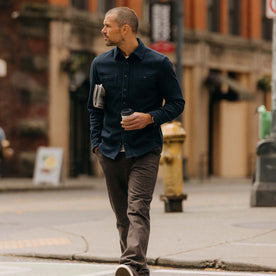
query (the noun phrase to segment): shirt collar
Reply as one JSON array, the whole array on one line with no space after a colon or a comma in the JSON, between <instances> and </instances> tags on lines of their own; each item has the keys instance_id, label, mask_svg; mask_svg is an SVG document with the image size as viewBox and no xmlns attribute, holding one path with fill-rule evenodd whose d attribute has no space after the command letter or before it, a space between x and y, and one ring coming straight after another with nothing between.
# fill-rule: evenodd
<instances>
[{"instance_id":1,"label":"shirt collar","mask_svg":"<svg viewBox=\"0 0 276 276\"><path fill-rule=\"evenodd\" d=\"M145 46L142 41L138 38L137 39L137 40L139 44L137 48L132 52L130 56L134 54L135 55L141 60L143 59L145 51ZM114 50L114 59L118 59L121 56L123 56L122 51L117 47L115 47Z\"/></svg>"}]
</instances>

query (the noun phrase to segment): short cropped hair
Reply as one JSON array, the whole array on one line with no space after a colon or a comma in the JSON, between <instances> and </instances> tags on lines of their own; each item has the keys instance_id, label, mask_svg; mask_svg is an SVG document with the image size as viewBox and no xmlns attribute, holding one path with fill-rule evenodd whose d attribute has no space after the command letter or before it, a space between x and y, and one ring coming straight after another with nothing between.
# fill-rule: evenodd
<instances>
[{"instance_id":1,"label":"short cropped hair","mask_svg":"<svg viewBox=\"0 0 276 276\"><path fill-rule=\"evenodd\" d=\"M134 10L131 9L127 7L117 7L112 9L111 8L108 12L107 10L106 16L108 14L116 14L116 16L115 20L118 24L120 28L121 27L126 24L130 26L130 27L134 33L137 33L138 29L138 19L137 15Z\"/></svg>"}]
</instances>

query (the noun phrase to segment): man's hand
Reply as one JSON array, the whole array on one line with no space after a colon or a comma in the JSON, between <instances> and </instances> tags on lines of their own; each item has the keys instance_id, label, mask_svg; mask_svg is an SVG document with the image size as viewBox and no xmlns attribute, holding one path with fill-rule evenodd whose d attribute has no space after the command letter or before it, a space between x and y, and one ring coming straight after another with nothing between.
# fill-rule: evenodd
<instances>
[{"instance_id":1,"label":"man's hand","mask_svg":"<svg viewBox=\"0 0 276 276\"><path fill-rule=\"evenodd\" d=\"M136 130L145 128L148 125L152 123L152 117L149 113L145 113L135 112L133 114L128 117L123 119L121 122L122 127L127 131L132 130Z\"/></svg>"}]
</instances>

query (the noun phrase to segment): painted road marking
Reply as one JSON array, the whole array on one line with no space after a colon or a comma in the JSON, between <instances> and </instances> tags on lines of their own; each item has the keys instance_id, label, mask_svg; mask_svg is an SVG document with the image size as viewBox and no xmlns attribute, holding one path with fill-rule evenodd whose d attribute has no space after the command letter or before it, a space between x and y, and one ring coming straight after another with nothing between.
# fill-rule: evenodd
<instances>
[{"instance_id":1,"label":"painted road marking","mask_svg":"<svg viewBox=\"0 0 276 276\"><path fill-rule=\"evenodd\" d=\"M31 276L38 276L36 275L45 276L110 276L114 276L115 271L117 266L109 264L97 264L89 263L91 264L75 263L55 263L45 262L41 263L31 262L2 262L0 265L0 275ZM181 276L187 275L210 276L263 276L276 275L271 273L245 272L236 272L208 270L209 271L201 270L167 269L156 269L152 266L151 271L153 276L166 276L170 275Z\"/></svg>"},{"instance_id":2,"label":"painted road marking","mask_svg":"<svg viewBox=\"0 0 276 276\"><path fill-rule=\"evenodd\" d=\"M3 265L2 267L0 264L0 275L8 275L22 273L29 272L33 270L30 268L26 268L11 266L7 266Z\"/></svg>"},{"instance_id":3,"label":"painted road marking","mask_svg":"<svg viewBox=\"0 0 276 276\"><path fill-rule=\"evenodd\" d=\"M115 271L115 269L108 271L98 272L90 274L85 274L75 275L78 276L100 276L109 275L113 275Z\"/></svg>"},{"instance_id":4,"label":"painted road marking","mask_svg":"<svg viewBox=\"0 0 276 276\"><path fill-rule=\"evenodd\" d=\"M264 276L273 275L268 273L248 272L238 272L220 271L208 271L190 270L170 270L160 269L153 272L158 273L168 273L172 274L187 275L185 274L192 275L212 275L216 276L220 275L227 276Z\"/></svg>"},{"instance_id":5,"label":"painted road marking","mask_svg":"<svg viewBox=\"0 0 276 276\"><path fill-rule=\"evenodd\" d=\"M116 268L117 267L113 265L95 264L87 264L65 263L48 263L20 262L2 262L0 265L0 275L7 275L30 276L38 276L36 275L45 276L105 276L113 276Z\"/></svg>"},{"instance_id":6,"label":"painted road marking","mask_svg":"<svg viewBox=\"0 0 276 276\"><path fill-rule=\"evenodd\" d=\"M64 237L59 237L57 238L43 238L27 240L16 240L4 241L0 241L0 250L15 249L25 248L32 247L42 247L49 246L66 245L71 244L71 242L68 238Z\"/></svg>"}]
</instances>

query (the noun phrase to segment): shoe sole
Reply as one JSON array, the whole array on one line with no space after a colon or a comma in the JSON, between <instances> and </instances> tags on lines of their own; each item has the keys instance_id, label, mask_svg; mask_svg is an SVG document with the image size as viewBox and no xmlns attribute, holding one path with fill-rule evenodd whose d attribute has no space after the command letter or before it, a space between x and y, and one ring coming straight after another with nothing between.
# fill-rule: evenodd
<instances>
[{"instance_id":1,"label":"shoe sole","mask_svg":"<svg viewBox=\"0 0 276 276\"><path fill-rule=\"evenodd\" d=\"M128 267L124 266L121 266L120 268L120 265L116 271L115 276L133 276L133 274Z\"/></svg>"}]
</instances>

